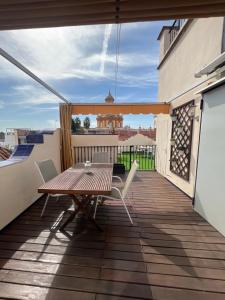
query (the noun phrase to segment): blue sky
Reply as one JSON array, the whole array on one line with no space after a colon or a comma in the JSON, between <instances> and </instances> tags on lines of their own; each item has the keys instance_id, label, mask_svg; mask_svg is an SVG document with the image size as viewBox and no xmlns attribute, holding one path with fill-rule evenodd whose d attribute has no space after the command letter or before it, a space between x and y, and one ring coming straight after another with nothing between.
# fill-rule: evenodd
<instances>
[{"instance_id":1,"label":"blue sky","mask_svg":"<svg viewBox=\"0 0 225 300\"><path fill-rule=\"evenodd\" d=\"M116 25L101 25L97 26L89 26L7 31L0 32L1 47L48 83L69 100L73 102L103 102L109 90L114 94ZM122 24L119 63L117 95L116 102L152 102L157 101L157 68L159 57L159 44L157 37L162 26L169 22L146 22L140 23ZM59 116L58 107L59 99L46 90L0 56L0 130L10 127L22 127L35 129L54 128L58 125ZM149 127L152 121L152 116L136 115L138 116L128 115L124 117L124 125ZM96 125L95 116L91 116L92 127Z\"/></svg>"}]
</instances>

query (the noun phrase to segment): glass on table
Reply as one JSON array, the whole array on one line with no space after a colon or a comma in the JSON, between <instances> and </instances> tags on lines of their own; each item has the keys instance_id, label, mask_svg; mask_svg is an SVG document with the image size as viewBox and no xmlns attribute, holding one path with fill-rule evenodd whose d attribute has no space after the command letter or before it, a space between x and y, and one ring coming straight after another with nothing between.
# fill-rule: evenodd
<instances>
[{"instance_id":1,"label":"glass on table","mask_svg":"<svg viewBox=\"0 0 225 300\"><path fill-rule=\"evenodd\" d=\"M84 165L85 169L85 173L91 173L91 162L90 161L86 161Z\"/></svg>"}]
</instances>

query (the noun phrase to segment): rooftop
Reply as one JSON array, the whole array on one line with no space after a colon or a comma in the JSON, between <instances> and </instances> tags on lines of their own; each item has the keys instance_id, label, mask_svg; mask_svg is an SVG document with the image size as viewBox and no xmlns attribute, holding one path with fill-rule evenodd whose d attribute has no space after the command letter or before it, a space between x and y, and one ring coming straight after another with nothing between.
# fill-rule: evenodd
<instances>
[{"instance_id":1,"label":"rooftop","mask_svg":"<svg viewBox=\"0 0 225 300\"><path fill-rule=\"evenodd\" d=\"M62 211L62 207L67 209L70 204L67 198L61 199L60 203L50 202L43 221L39 219L43 203L43 199L37 202L3 230L0 235L0 252L1 270L0 297L20 299L84 299L88 300L121 299L145 299L172 300L176 299L211 300L223 300L225 291L225 267L224 263L225 253L225 239L211 226L192 209L191 200L159 174L155 172L139 172L132 185L133 200L133 210L132 214L135 224L131 226L122 205L108 202L98 210L97 220L104 229L103 233L96 232L93 227L89 227L80 235L71 239L62 233L53 230ZM77 219L69 228L69 232L78 231L84 225L81 219ZM151 193L146 192L150 185Z\"/></svg>"}]
</instances>

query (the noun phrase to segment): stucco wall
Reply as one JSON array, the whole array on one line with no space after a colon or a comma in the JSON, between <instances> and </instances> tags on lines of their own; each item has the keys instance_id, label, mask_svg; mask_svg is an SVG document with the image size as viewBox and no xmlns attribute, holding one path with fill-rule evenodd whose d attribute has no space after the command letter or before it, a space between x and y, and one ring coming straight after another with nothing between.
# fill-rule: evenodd
<instances>
[{"instance_id":1,"label":"stucco wall","mask_svg":"<svg viewBox=\"0 0 225 300\"><path fill-rule=\"evenodd\" d=\"M159 68L159 101L168 101L175 97L177 98L171 102L171 110L188 102L194 99L197 106L196 111L196 116L201 116L200 105L201 95L196 95L196 92L213 80L211 78L208 82L204 82L207 77L195 78L194 74L220 54L222 46L223 17L218 18L198 19L191 21L179 38L168 56ZM185 181L170 171L170 149L171 127L172 124L170 116L160 115L156 117L155 123L157 130L156 136L157 152L157 171L168 179L191 197L194 197L194 191L196 171L196 166L198 151L200 120L194 119L192 142L192 147L190 169L190 177L189 181ZM194 88L198 83L199 87ZM188 88L191 90L187 92ZM178 96L180 94L184 95Z\"/></svg>"},{"instance_id":2,"label":"stucco wall","mask_svg":"<svg viewBox=\"0 0 225 300\"><path fill-rule=\"evenodd\" d=\"M196 170L196 166L198 151L199 132L200 124L200 120L201 114L200 107L201 95L195 95L196 89L180 97L171 103L171 109L175 108L185 103L195 99L196 108L195 113L196 118L194 120L193 124L192 147L191 153L190 172L190 178L188 182L184 180L170 171L170 143L172 122L170 115L160 115L156 118L155 122L156 126L156 134L157 156L157 171L181 189L187 194L191 197L193 197L194 193L195 178Z\"/></svg>"},{"instance_id":3,"label":"stucco wall","mask_svg":"<svg viewBox=\"0 0 225 300\"><path fill-rule=\"evenodd\" d=\"M130 145L151 145L155 143L154 140L151 139L141 134L138 134L124 141L120 141L118 137L118 135L72 135L72 147L79 146L108 146L125 145L123 146Z\"/></svg>"},{"instance_id":4,"label":"stucco wall","mask_svg":"<svg viewBox=\"0 0 225 300\"><path fill-rule=\"evenodd\" d=\"M79 146L109 146L114 145L112 146L118 145L118 135L72 135L71 140L72 138L72 147Z\"/></svg>"},{"instance_id":5,"label":"stucco wall","mask_svg":"<svg viewBox=\"0 0 225 300\"><path fill-rule=\"evenodd\" d=\"M222 46L223 22L223 17L215 18L195 19L187 26L170 53L163 63L159 67L159 90L158 95L159 101L167 101L178 95L184 91L190 88L194 85L203 81L206 78L195 78L194 75L197 72L220 54Z\"/></svg>"},{"instance_id":6,"label":"stucco wall","mask_svg":"<svg viewBox=\"0 0 225 300\"><path fill-rule=\"evenodd\" d=\"M60 171L60 144L59 129L52 135L44 135L44 144L35 145L30 157L26 160L8 166L0 167L0 230L4 227L21 213L40 197L40 194L37 193L37 188L42 184L41 179L39 174L34 163L36 161L47 159L49 158L53 160L58 171Z\"/></svg>"}]
</instances>

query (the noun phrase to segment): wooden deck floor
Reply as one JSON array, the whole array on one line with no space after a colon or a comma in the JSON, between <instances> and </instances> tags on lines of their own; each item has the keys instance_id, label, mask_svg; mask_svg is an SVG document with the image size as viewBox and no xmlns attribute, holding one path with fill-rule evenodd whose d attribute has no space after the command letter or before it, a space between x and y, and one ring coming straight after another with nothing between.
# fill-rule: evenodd
<instances>
[{"instance_id":1,"label":"wooden deck floor","mask_svg":"<svg viewBox=\"0 0 225 300\"><path fill-rule=\"evenodd\" d=\"M98 222L105 228L103 233L97 232L92 226L88 226L83 233L71 239L58 232L51 232L50 228L55 226L62 210L68 207L70 203L66 197L57 202L53 199L47 209L44 219L39 218L43 203L43 199L39 201L0 233L0 299L41 299L114 300L131 299L190 300L225 300L225 239L219 233L192 210L191 200L158 174L154 172L139 172L132 186L133 194L133 210L132 215L135 221L135 226L131 226L121 204L106 202L98 211ZM69 226L69 231L76 230L85 225L80 221Z\"/></svg>"}]
</instances>

